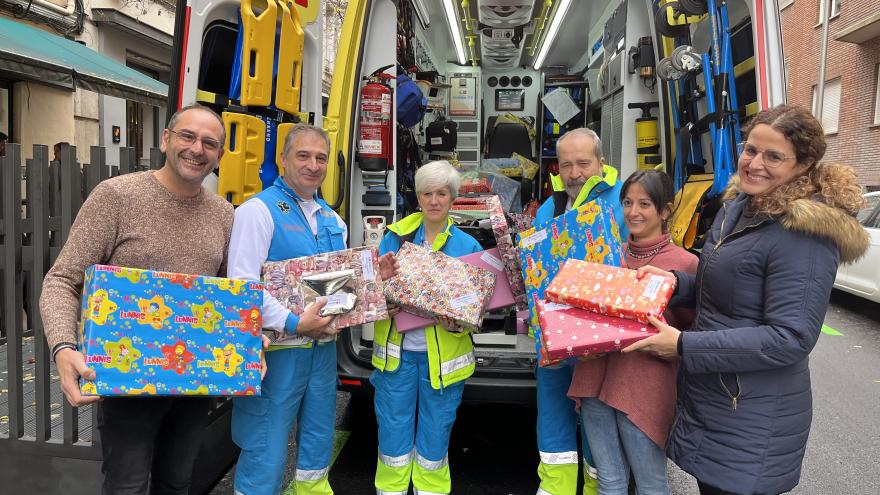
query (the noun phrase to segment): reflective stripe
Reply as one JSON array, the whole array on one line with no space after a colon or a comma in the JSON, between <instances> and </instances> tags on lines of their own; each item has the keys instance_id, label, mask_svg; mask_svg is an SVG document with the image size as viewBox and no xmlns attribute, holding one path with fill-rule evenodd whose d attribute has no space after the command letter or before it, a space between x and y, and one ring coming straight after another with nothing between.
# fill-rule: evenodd
<instances>
[{"instance_id":1,"label":"reflective stripe","mask_svg":"<svg viewBox=\"0 0 880 495\"><path fill-rule=\"evenodd\" d=\"M416 452L416 460L419 466L427 470L434 471L441 469L448 465L448 454L444 455L443 459L437 461L433 461L429 460Z\"/></svg>"},{"instance_id":2,"label":"reflective stripe","mask_svg":"<svg viewBox=\"0 0 880 495\"><path fill-rule=\"evenodd\" d=\"M389 357L400 359L400 346L396 344L392 343L388 343L387 346L379 344L374 343L373 354L379 359L385 360Z\"/></svg>"},{"instance_id":3,"label":"reflective stripe","mask_svg":"<svg viewBox=\"0 0 880 495\"><path fill-rule=\"evenodd\" d=\"M554 495L549 492L539 487L537 493L536 491L536 495Z\"/></svg>"},{"instance_id":4,"label":"reflective stripe","mask_svg":"<svg viewBox=\"0 0 880 495\"><path fill-rule=\"evenodd\" d=\"M591 478L596 479L598 479L598 472L597 468L588 464L586 460L584 460L583 463L584 468Z\"/></svg>"},{"instance_id":5,"label":"reflective stripe","mask_svg":"<svg viewBox=\"0 0 880 495\"><path fill-rule=\"evenodd\" d=\"M315 481L320 480L326 477L330 468L328 467L322 469L316 470L304 470L297 468L295 474L295 481Z\"/></svg>"},{"instance_id":6,"label":"reflective stripe","mask_svg":"<svg viewBox=\"0 0 880 495\"><path fill-rule=\"evenodd\" d=\"M376 491L376 495L406 495L408 494L408 490L404 491L385 491L377 488Z\"/></svg>"},{"instance_id":7,"label":"reflective stripe","mask_svg":"<svg viewBox=\"0 0 880 495\"><path fill-rule=\"evenodd\" d=\"M399 345L394 343L387 343L387 350L390 357L399 359L401 354L401 349Z\"/></svg>"},{"instance_id":8,"label":"reflective stripe","mask_svg":"<svg viewBox=\"0 0 880 495\"><path fill-rule=\"evenodd\" d=\"M542 464L554 465L573 464L578 464L578 455L577 451L568 451L566 452L554 452L556 453L539 452Z\"/></svg>"},{"instance_id":9,"label":"reflective stripe","mask_svg":"<svg viewBox=\"0 0 880 495\"><path fill-rule=\"evenodd\" d=\"M436 492L432 492L421 490L417 488L415 488L415 495L448 495L448 491L447 493Z\"/></svg>"},{"instance_id":10,"label":"reflective stripe","mask_svg":"<svg viewBox=\"0 0 880 495\"><path fill-rule=\"evenodd\" d=\"M389 456L385 455L380 452L378 454L380 462L384 465L389 467L396 468L403 467L409 465L412 461L413 451L408 453L400 456Z\"/></svg>"},{"instance_id":11,"label":"reflective stripe","mask_svg":"<svg viewBox=\"0 0 880 495\"><path fill-rule=\"evenodd\" d=\"M468 353L451 360L441 363L441 375L446 375L466 367L475 363L475 358L473 352L468 352Z\"/></svg>"}]
</instances>

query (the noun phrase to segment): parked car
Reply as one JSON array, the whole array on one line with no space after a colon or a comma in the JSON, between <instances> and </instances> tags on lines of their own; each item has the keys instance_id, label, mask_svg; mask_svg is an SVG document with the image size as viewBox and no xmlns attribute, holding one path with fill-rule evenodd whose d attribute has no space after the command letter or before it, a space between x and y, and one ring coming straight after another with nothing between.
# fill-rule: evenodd
<instances>
[{"instance_id":1,"label":"parked car","mask_svg":"<svg viewBox=\"0 0 880 495\"><path fill-rule=\"evenodd\" d=\"M867 231L870 238L870 246L864 257L853 263L839 267L834 287L867 299L880 303L880 191L868 193L864 195L868 205L857 214L857 218Z\"/></svg>"}]
</instances>

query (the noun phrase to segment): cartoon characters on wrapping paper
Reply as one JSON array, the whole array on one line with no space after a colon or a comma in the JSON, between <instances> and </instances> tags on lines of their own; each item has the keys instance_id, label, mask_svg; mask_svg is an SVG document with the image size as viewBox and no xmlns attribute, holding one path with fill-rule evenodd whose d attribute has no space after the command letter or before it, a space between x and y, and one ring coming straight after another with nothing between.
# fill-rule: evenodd
<instances>
[{"instance_id":1,"label":"cartoon characters on wrapping paper","mask_svg":"<svg viewBox=\"0 0 880 495\"><path fill-rule=\"evenodd\" d=\"M157 295L149 299L138 299L139 316L136 321L140 324L149 325L158 330L163 328L168 318L172 315L172 311L165 303L163 298Z\"/></svg>"},{"instance_id":2,"label":"cartoon characters on wrapping paper","mask_svg":"<svg viewBox=\"0 0 880 495\"><path fill-rule=\"evenodd\" d=\"M252 334L257 337L260 333L262 328L262 319L260 309L256 307L250 307L252 308L241 309L238 313L242 324L240 328L243 332Z\"/></svg>"},{"instance_id":3,"label":"cartoon characters on wrapping paper","mask_svg":"<svg viewBox=\"0 0 880 495\"><path fill-rule=\"evenodd\" d=\"M573 247L574 242L569 235L568 231L564 231L560 234L558 231L557 225L553 224L552 229L551 249L550 251L552 255L562 258L567 258L569 251Z\"/></svg>"},{"instance_id":4,"label":"cartoon characters on wrapping paper","mask_svg":"<svg viewBox=\"0 0 880 495\"><path fill-rule=\"evenodd\" d=\"M169 281L170 283L180 285L186 289L190 289L193 287L196 277L190 275L174 273L170 276Z\"/></svg>"},{"instance_id":5,"label":"cartoon characters on wrapping paper","mask_svg":"<svg viewBox=\"0 0 880 495\"><path fill-rule=\"evenodd\" d=\"M234 295L238 295L240 291L248 282L244 280L237 280L231 279L220 278L216 279L217 283L215 284L220 290L227 291Z\"/></svg>"},{"instance_id":6,"label":"cartoon characters on wrapping paper","mask_svg":"<svg viewBox=\"0 0 880 495\"><path fill-rule=\"evenodd\" d=\"M191 307L192 314L196 318L197 322L191 326L195 328L201 329L208 333L213 333L218 323L222 320L222 316L216 309L213 302L209 301L202 304L193 304Z\"/></svg>"},{"instance_id":7,"label":"cartoon characters on wrapping paper","mask_svg":"<svg viewBox=\"0 0 880 495\"><path fill-rule=\"evenodd\" d=\"M136 284L141 280L142 275L144 271L140 269L130 268L123 268L120 270L114 272L114 275L119 278L124 278L128 279L131 283Z\"/></svg>"},{"instance_id":8,"label":"cartoon characters on wrapping paper","mask_svg":"<svg viewBox=\"0 0 880 495\"><path fill-rule=\"evenodd\" d=\"M104 368L114 368L124 373L129 373L141 356L141 352L134 345L130 338L125 337L116 342L105 342L104 349L106 355L110 356L110 361L104 363Z\"/></svg>"},{"instance_id":9,"label":"cartoon characters on wrapping paper","mask_svg":"<svg viewBox=\"0 0 880 495\"><path fill-rule=\"evenodd\" d=\"M118 309L118 305L109 299L109 295L106 289L99 289L89 296L87 303L88 319L99 325L104 325L107 321L108 317Z\"/></svg>"},{"instance_id":10,"label":"cartoon characters on wrapping paper","mask_svg":"<svg viewBox=\"0 0 880 495\"><path fill-rule=\"evenodd\" d=\"M548 275L547 271L543 266L543 261L535 261L530 254L527 257L527 261L525 282L528 287L539 288Z\"/></svg>"},{"instance_id":11,"label":"cartoon characters on wrapping paper","mask_svg":"<svg viewBox=\"0 0 880 495\"><path fill-rule=\"evenodd\" d=\"M213 348L214 363L212 369L214 372L223 373L231 377L235 375L239 366L244 362L244 357L236 352L234 344L228 344L222 348Z\"/></svg>"},{"instance_id":12,"label":"cartoon characters on wrapping paper","mask_svg":"<svg viewBox=\"0 0 880 495\"><path fill-rule=\"evenodd\" d=\"M162 345L160 349L166 361L162 364L162 368L166 370L172 370L181 375L186 373L188 366L194 359L194 354L188 350L185 343L179 340L174 344Z\"/></svg>"}]
</instances>

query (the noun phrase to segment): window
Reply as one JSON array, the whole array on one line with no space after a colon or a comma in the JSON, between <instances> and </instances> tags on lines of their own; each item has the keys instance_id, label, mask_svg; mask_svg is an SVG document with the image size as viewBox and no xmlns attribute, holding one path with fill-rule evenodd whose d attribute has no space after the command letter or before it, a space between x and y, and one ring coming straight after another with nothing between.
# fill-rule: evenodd
<instances>
[{"instance_id":1,"label":"window","mask_svg":"<svg viewBox=\"0 0 880 495\"><path fill-rule=\"evenodd\" d=\"M779 0L778 5L779 5L779 9L780 11L793 4L794 0Z\"/></svg>"},{"instance_id":2,"label":"window","mask_svg":"<svg viewBox=\"0 0 880 495\"><path fill-rule=\"evenodd\" d=\"M838 78L832 80L826 81L824 89L824 94L821 123L826 134L834 133L838 131L838 127L841 87L841 80ZM813 86L813 93L812 104L813 114L817 113L817 86Z\"/></svg>"},{"instance_id":3,"label":"window","mask_svg":"<svg viewBox=\"0 0 880 495\"><path fill-rule=\"evenodd\" d=\"M880 64L878 64L877 69L877 77L875 80L875 99L874 122L875 125L880 125Z\"/></svg>"},{"instance_id":4,"label":"window","mask_svg":"<svg viewBox=\"0 0 880 495\"><path fill-rule=\"evenodd\" d=\"M841 0L831 0L831 11L829 19L833 18L839 15L840 12ZM818 0L819 4L817 23L821 25L826 0Z\"/></svg>"}]
</instances>

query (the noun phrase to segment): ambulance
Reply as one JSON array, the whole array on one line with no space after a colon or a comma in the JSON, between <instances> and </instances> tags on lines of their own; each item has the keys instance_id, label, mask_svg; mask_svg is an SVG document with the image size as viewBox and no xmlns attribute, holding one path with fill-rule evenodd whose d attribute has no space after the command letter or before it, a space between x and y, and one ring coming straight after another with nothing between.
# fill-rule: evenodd
<instances>
[{"instance_id":1,"label":"ambulance","mask_svg":"<svg viewBox=\"0 0 880 495\"><path fill-rule=\"evenodd\" d=\"M742 129L757 111L786 102L779 6L772 0L350 0L345 7L329 88L322 88L322 34L328 24L327 3L314 0L189 0L185 11L178 11L175 57L171 101L177 107L196 100L221 112L229 134L215 189L236 206L269 184L280 173L280 142L295 122L309 122L327 129L332 143L330 166L321 194L348 223L350 247L379 242L386 226L414 210L412 175L419 165L435 159L447 159L478 184L485 178L503 203L514 232L530 211L552 193L556 140L568 130L585 126L598 132L607 164L617 169L622 180L638 169L657 168L672 174L677 191L675 213L669 227L677 244L698 249L701 235L710 223L720 194L734 170ZM479 402L534 403L535 340L522 330L522 316L511 309L487 313L481 333L474 334L477 369L465 388L465 400ZM368 325L346 328L337 342L340 389L370 393L372 328ZM481 212L452 209L453 220L488 248L495 245L490 224ZM322 92L326 93L326 112L322 107Z\"/></svg>"}]
</instances>

